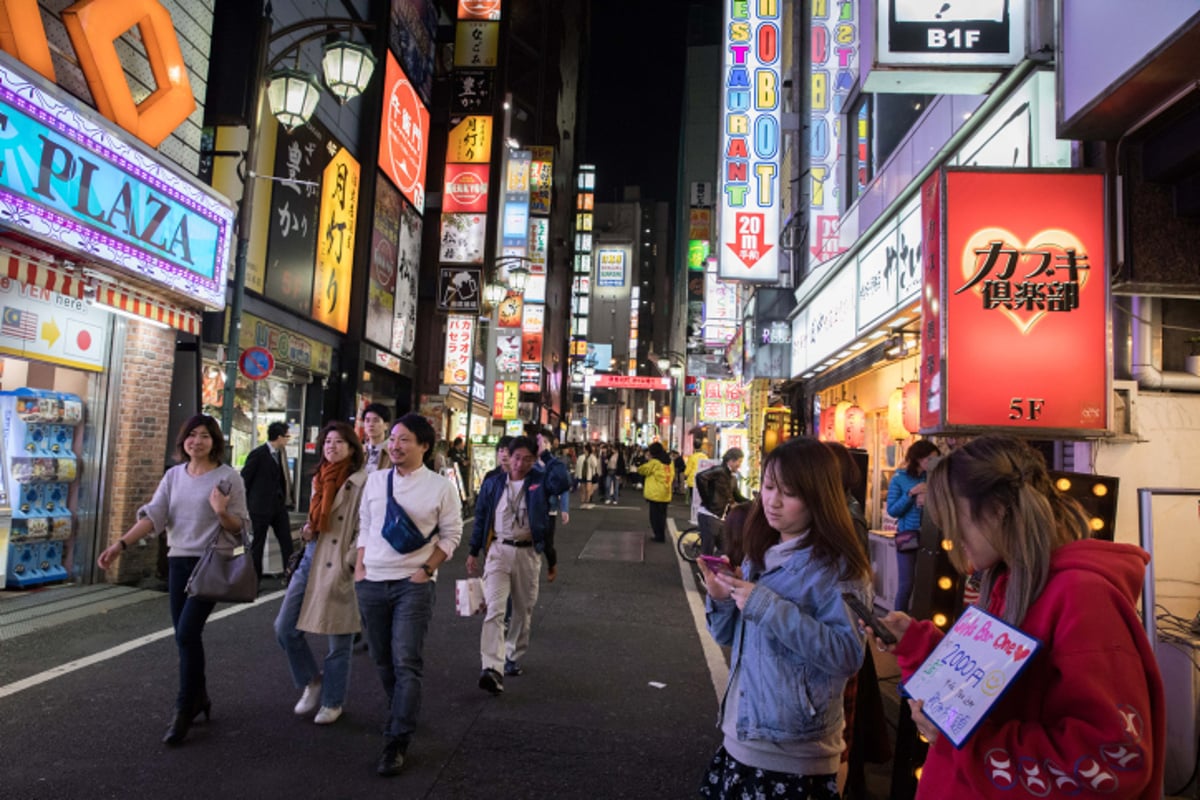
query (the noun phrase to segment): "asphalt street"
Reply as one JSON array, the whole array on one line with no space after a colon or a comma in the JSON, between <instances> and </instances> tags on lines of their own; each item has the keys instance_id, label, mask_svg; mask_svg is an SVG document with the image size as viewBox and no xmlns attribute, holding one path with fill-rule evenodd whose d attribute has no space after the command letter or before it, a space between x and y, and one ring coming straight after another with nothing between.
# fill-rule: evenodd
<instances>
[{"instance_id":1,"label":"asphalt street","mask_svg":"<svg viewBox=\"0 0 1200 800\"><path fill-rule=\"evenodd\" d=\"M122 605L0 641L0 798L242 798L281 797L518 798L691 798L717 743L715 673L721 682L722 656L705 652L692 610L698 597L691 573L682 569L671 545L650 541L646 506L632 493L618 505L575 510L557 538L561 565L556 583L543 583L524 675L507 679L505 693L496 698L478 689L480 617L460 618L454 614L454 580L465 575L466 540L440 572L434 620L427 640L423 707L405 771L392 779L374 774L385 714L383 693L368 654L355 651L345 715L334 725L320 727L291 713L298 696L271 628L282 597L274 582L253 606L220 606L204 632L213 720L195 725L183 746L170 749L159 743L174 703L177 662L165 593L143 592ZM679 504L671 512L682 528L688 510ZM59 675L60 666L82 659L85 664Z\"/></svg>"}]
</instances>

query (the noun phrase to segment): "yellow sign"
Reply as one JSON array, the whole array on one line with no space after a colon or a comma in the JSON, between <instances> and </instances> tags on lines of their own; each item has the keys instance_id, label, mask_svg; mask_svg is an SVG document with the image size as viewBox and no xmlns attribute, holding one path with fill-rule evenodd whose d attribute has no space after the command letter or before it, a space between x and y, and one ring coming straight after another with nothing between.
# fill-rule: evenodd
<instances>
[{"instance_id":1,"label":"yellow sign","mask_svg":"<svg viewBox=\"0 0 1200 800\"><path fill-rule=\"evenodd\" d=\"M517 381L504 381L504 395L501 419L510 420L518 419L519 386Z\"/></svg>"},{"instance_id":2,"label":"yellow sign","mask_svg":"<svg viewBox=\"0 0 1200 800\"><path fill-rule=\"evenodd\" d=\"M492 116L469 116L464 118L451 128L448 138L447 163L489 163L491 154Z\"/></svg>"},{"instance_id":3,"label":"yellow sign","mask_svg":"<svg viewBox=\"0 0 1200 800\"><path fill-rule=\"evenodd\" d=\"M312 315L314 319L345 333L348 327L350 294L354 249L354 234L357 212L360 167L358 162L342 147L323 172L317 243L316 274L313 290Z\"/></svg>"},{"instance_id":4,"label":"yellow sign","mask_svg":"<svg viewBox=\"0 0 1200 800\"><path fill-rule=\"evenodd\" d=\"M318 375L330 375L332 363L332 349L329 345L298 334L250 314L242 313L239 347L243 351L251 347L264 347L272 353L277 365L293 365ZM227 314L225 338L228 339L228 318Z\"/></svg>"},{"instance_id":5,"label":"yellow sign","mask_svg":"<svg viewBox=\"0 0 1200 800\"><path fill-rule=\"evenodd\" d=\"M496 67L497 61L500 22L459 20L456 25L456 37L454 55L454 66L466 68L487 67Z\"/></svg>"}]
</instances>

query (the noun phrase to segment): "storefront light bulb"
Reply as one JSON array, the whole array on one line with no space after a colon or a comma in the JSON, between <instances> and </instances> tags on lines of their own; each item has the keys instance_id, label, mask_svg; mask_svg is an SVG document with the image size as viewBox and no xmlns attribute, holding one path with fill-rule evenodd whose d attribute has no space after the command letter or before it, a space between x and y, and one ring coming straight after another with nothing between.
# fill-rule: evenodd
<instances>
[{"instance_id":1,"label":"storefront light bulb","mask_svg":"<svg viewBox=\"0 0 1200 800\"><path fill-rule=\"evenodd\" d=\"M1061 492L1067 492L1070 490L1072 483L1068 478L1063 477L1058 479L1055 484L1057 489Z\"/></svg>"},{"instance_id":2,"label":"storefront light bulb","mask_svg":"<svg viewBox=\"0 0 1200 800\"><path fill-rule=\"evenodd\" d=\"M953 580L947 576L943 576L938 579L938 587L943 590L948 590L952 588L953 584Z\"/></svg>"},{"instance_id":3,"label":"storefront light bulb","mask_svg":"<svg viewBox=\"0 0 1200 800\"><path fill-rule=\"evenodd\" d=\"M948 539L943 539L941 542L942 549L947 552L953 551L953 543Z\"/></svg>"},{"instance_id":4,"label":"storefront light bulb","mask_svg":"<svg viewBox=\"0 0 1200 800\"><path fill-rule=\"evenodd\" d=\"M941 613L937 613L932 616L931 620L938 628L943 628L948 624L948 619L946 615Z\"/></svg>"},{"instance_id":5,"label":"storefront light bulb","mask_svg":"<svg viewBox=\"0 0 1200 800\"><path fill-rule=\"evenodd\" d=\"M1099 532L1105 528L1105 524L1104 520L1098 517L1093 517L1090 521L1090 526L1093 531Z\"/></svg>"},{"instance_id":6,"label":"storefront light bulb","mask_svg":"<svg viewBox=\"0 0 1200 800\"><path fill-rule=\"evenodd\" d=\"M1106 485L1102 483L1098 483L1094 485L1092 490L1094 495L1098 497L1105 497L1108 493L1108 489Z\"/></svg>"}]
</instances>

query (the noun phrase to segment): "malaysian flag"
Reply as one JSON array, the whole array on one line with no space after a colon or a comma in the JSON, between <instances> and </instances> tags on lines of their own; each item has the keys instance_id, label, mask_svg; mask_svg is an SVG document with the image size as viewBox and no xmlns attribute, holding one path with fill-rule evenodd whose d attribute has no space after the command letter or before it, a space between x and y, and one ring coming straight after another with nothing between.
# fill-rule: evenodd
<instances>
[{"instance_id":1,"label":"malaysian flag","mask_svg":"<svg viewBox=\"0 0 1200 800\"><path fill-rule=\"evenodd\" d=\"M4 307L2 322L0 326L0 335L13 337L25 340L35 340L38 318L36 314L31 312L12 307Z\"/></svg>"}]
</instances>

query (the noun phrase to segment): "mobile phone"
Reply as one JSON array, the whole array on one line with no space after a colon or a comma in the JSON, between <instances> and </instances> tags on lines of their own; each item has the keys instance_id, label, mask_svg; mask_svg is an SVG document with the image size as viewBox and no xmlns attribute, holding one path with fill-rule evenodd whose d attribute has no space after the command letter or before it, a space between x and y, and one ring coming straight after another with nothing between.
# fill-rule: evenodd
<instances>
[{"instance_id":1,"label":"mobile phone","mask_svg":"<svg viewBox=\"0 0 1200 800\"><path fill-rule=\"evenodd\" d=\"M869 626L878 639L889 645L897 644L896 636L880 622L876 616L873 609L867 607L858 596L852 593L847 592L842 594L843 600L860 620Z\"/></svg>"},{"instance_id":2,"label":"mobile phone","mask_svg":"<svg viewBox=\"0 0 1200 800\"><path fill-rule=\"evenodd\" d=\"M217 489L224 495L228 496L232 489L232 482L228 479L222 479L218 484Z\"/></svg>"},{"instance_id":3,"label":"mobile phone","mask_svg":"<svg viewBox=\"0 0 1200 800\"><path fill-rule=\"evenodd\" d=\"M698 559L704 563L709 569L715 573L723 573L734 575L735 573L731 564L724 559L716 556L706 555L699 555Z\"/></svg>"}]
</instances>

